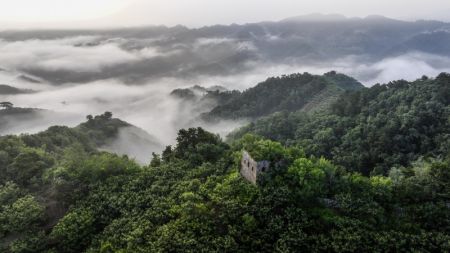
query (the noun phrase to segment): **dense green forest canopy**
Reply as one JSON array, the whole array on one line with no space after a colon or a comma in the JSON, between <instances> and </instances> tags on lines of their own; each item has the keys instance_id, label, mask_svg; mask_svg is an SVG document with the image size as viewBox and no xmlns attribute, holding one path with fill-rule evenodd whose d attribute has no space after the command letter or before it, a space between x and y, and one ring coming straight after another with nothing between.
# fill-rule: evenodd
<instances>
[{"instance_id":1,"label":"dense green forest canopy","mask_svg":"<svg viewBox=\"0 0 450 253\"><path fill-rule=\"evenodd\" d=\"M372 173L378 175L386 175L392 167L407 166L421 157L446 157L450 152L450 74L442 73L436 79L423 78L414 82L400 81L395 81L385 85L376 85L372 87L345 93L326 110L318 113L308 114L301 111L289 112L279 112L259 120L231 134L232 139L238 139L247 133L253 133L289 145L297 145L302 147L308 155L330 159L336 164L341 165L351 170L360 172L366 175Z\"/></svg>"},{"instance_id":2,"label":"dense green forest canopy","mask_svg":"<svg viewBox=\"0 0 450 253\"><path fill-rule=\"evenodd\" d=\"M449 173L449 160L430 160L418 162L413 166L392 171L388 177L380 176L366 177L334 165L324 158L307 157L300 148L285 148L279 143L248 135L229 146L218 137L199 128L180 131L175 148L168 148L162 157L155 154L150 166L140 166L128 158L90 150L91 146L77 138L63 137L77 134L75 130L52 128L45 132L34 136L6 137L0 138L2 173L0 192L0 233L3 250L7 252L268 252L295 252L301 250L312 252L328 252L395 251L412 248L422 251L450 250ZM239 176L237 166L242 148L278 163L260 181L259 187L252 185ZM44 145L40 146L26 144L29 137Z\"/></svg>"},{"instance_id":3,"label":"dense green forest canopy","mask_svg":"<svg viewBox=\"0 0 450 253\"><path fill-rule=\"evenodd\" d=\"M266 116L279 111L295 111L307 107L308 103L325 104L332 101L345 91L361 90L364 86L353 78L332 71L321 76L307 73L299 74L284 75L279 77L272 77L241 93L231 92L224 92L220 93L227 98L220 101L219 105L211 110L211 112L204 114L202 117L209 120L218 119L258 118L262 116Z\"/></svg>"},{"instance_id":4,"label":"dense green forest canopy","mask_svg":"<svg viewBox=\"0 0 450 253\"><path fill-rule=\"evenodd\" d=\"M0 251L5 252L262 252L446 252L450 251L450 131L450 75L442 74L434 79L423 78L414 82L399 81L345 93L327 110L313 113L297 112L279 112L258 121L235 133L230 141L224 142L219 136L198 128L179 130L175 145L169 146L160 154L153 154L149 165L140 165L127 157L99 151L98 147L117 134L118 129L129 124L113 117L111 113L88 117L86 122L74 128L56 126L38 134L0 137ZM257 159L270 160L271 169L259 177L257 186L248 182L238 173L242 150L247 150Z\"/></svg>"}]
</instances>

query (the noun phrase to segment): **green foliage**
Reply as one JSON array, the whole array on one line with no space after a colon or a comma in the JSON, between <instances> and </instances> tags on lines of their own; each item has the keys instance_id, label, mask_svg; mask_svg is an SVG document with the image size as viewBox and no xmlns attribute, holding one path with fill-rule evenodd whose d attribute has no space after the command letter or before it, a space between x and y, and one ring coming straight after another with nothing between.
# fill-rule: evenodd
<instances>
[{"instance_id":1,"label":"green foliage","mask_svg":"<svg viewBox=\"0 0 450 253\"><path fill-rule=\"evenodd\" d=\"M24 135L20 137L26 145L30 147L39 148L43 148L46 152L55 153L59 153L64 151L68 147L75 144L81 144L86 151L90 152L94 151L95 148L85 134L85 132L81 132L67 127L61 126L54 126L43 132L33 135Z\"/></svg>"},{"instance_id":2,"label":"green foliage","mask_svg":"<svg viewBox=\"0 0 450 253\"><path fill-rule=\"evenodd\" d=\"M258 161L263 160L274 161L278 161L282 159L285 154L284 150L281 144L277 142L275 142L268 140L264 140L256 136L252 135L245 135L242 139L234 143L233 144L234 149L241 150L245 150L249 152L254 159Z\"/></svg>"},{"instance_id":3,"label":"green foliage","mask_svg":"<svg viewBox=\"0 0 450 253\"><path fill-rule=\"evenodd\" d=\"M435 79L423 79L412 83L398 82L345 94L331 112L311 114L281 112L254 123L235 135L235 140L226 145L219 137L200 128L179 130L176 145L167 147L160 155L153 153L151 165L141 166L126 157L97 151L96 147L115 135L124 122L112 118L111 113L87 118L87 122L76 128L54 127L40 134L0 137L0 251L5 252L303 252L450 252L450 176L448 95L449 77L443 75ZM264 173L258 186L248 182L238 173L242 151L247 149L256 160L270 161L270 170ZM342 89L359 89L344 76L331 72L318 79L326 79ZM315 85L318 77L309 75L290 76L292 87ZM270 140L245 132L254 132L276 140ZM273 79L269 83L275 87L282 81ZM309 79L299 86L297 79Z\"/></svg>"},{"instance_id":4,"label":"green foliage","mask_svg":"<svg viewBox=\"0 0 450 253\"><path fill-rule=\"evenodd\" d=\"M9 205L13 203L18 197L22 195L22 192L20 188L14 183L10 182L6 182L5 184L0 186L0 205L4 206L5 205Z\"/></svg>"},{"instance_id":5,"label":"green foliage","mask_svg":"<svg viewBox=\"0 0 450 253\"><path fill-rule=\"evenodd\" d=\"M335 168L327 160L321 159L315 162L309 159L305 158L299 158L288 168L288 173L292 175L293 179L297 181L298 186L298 190L303 198L308 198L312 196L318 197L324 193L327 182L331 181L335 173Z\"/></svg>"},{"instance_id":6,"label":"green foliage","mask_svg":"<svg viewBox=\"0 0 450 253\"><path fill-rule=\"evenodd\" d=\"M88 136L89 140L93 142L97 147L99 147L106 144L108 140L109 140L117 136L119 129L123 127L128 127L132 125L119 119L112 118L112 112L105 112L104 114L93 117L87 117L88 121L79 125L76 129L84 133Z\"/></svg>"},{"instance_id":7,"label":"green foliage","mask_svg":"<svg viewBox=\"0 0 450 253\"><path fill-rule=\"evenodd\" d=\"M334 72L330 72L322 76L312 75L308 73L298 74L284 75L280 77L273 77L239 94L235 94L221 103L210 112L203 116L207 119L222 119L253 118L269 115L275 112L286 111L295 111L303 108L317 96L329 89L333 90L331 96L335 96L340 94L347 90L357 90L363 88L361 84L353 78L340 74ZM329 98L327 97L322 98L323 101Z\"/></svg>"},{"instance_id":8,"label":"green foliage","mask_svg":"<svg viewBox=\"0 0 450 253\"><path fill-rule=\"evenodd\" d=\"M0 218L0 234L14 233L26 231L30 229L43 219L44 207L37 202L34 197L30 195L26 195L26 196L19 198L13 203L10 205L4 205L1 207Z\"/></svg>"},{"instance_id":9,"label":"green foliage","mask_svg":"<svg viewBox=\"0 0 450 253\"><path fill-rule=\"evenodd\" d=\"M175 158L187 161L193 166L200 165L201 163L206 161L211 162L215 162L223 156L223 154L227 148L227 145L222 142L219 136L207 132L201 128L191 128L186 130L183 129L179 131L177 138L177 145L173 151L173 155ZM168 155L163 154L163 157Z\"/></svg>"},{"instance_id":10,"label":"green foliage","mask_svg":"<svg viewBox=\"0 0 450 253\"><path fill-rule=\"evenodd\" d=\"M129 160L125 157L119 157L119 156L107 153L101 153L101 154L90 156L88 159L84 160L82 164L76 167L69 168L71 173L75 173L73 176L82 181L86 182L95 183L103 180L109 177L116 175L127 174L136 172L141 169L133 160Z\"/></svg>"},{"instance_id":11,"label":"green foliage","mask_svg":"<svg viewBox=\"0 0 450 253\"><path fill-rule=\"evenodd\" d=\"M11 253L24 253L45 252L46 250L46 236L44 232L39 232L37 233L31 233L25 234L24 238L16 240L15 241L11 243L10 249L9 249ZM52 251L48 251L46 252L50 252Z\"/></svg>"},{"instance_id":12,"label":"green foliage","mask_svg":"<svg viewBox=\"0 0 450 253\"><path fill-rule=\"evenodd\" d=\"M22 186L27 186L31 184L38 184L41 177L45 169L51 167L54 162L50 156L40 150L32 149L23 149L22 152L13 159L11 164L7 167L6 171L9 180L13 180Z\"/></svg>"},{"instance_id":13,"label":"green foliage","mask_svg":"<svg viewBox=\"0 0 450 253\"><path fill-rule=\"evenodd\" d=\"M150 164L151 167L156 167L160 166L162 162L161 159L160 155L157 154L153 152L152 154L152 158Z\"/></svg>"},{"instance_id":14,"label":"green foliage","mask_svg":"<svg viewBox=\"0 0 450 253\"><path fill-rule=\"evenodd\" d=\"M287 145L294 145L302 147L308 155L319 157L323 156L348 169L360 172L365 175L374 174L386 175L392 167L409 166L414 161L423 156L438 157L444 157L450 154L450 122L450 104L448 98L441 94L447 94L450 86L450 79L447 74L441 74L435 79L422 79L412 82L400 81L392 82L386 85L376 85L371 88L344 93L331 107L331 111L312 114L306 114L300 111L289 113L277 113L249 125L229 136L233 139L238 139L248 133L252 133L281 142Z\"/></svg>"},{"instance_id":15,"label":"green foliage","mask_svg":"<svg viewBox=\"0 0 450 253\"><path fill-rule=\"evenodd\" d=\"M64 216L52 230L51 237L60 242L58 244L61 251L66 252L79 252L88 245L89 245L90 237L95 230L95 226L94 225L95 219L92 211L85 209L80 209L70 212Z\"/></svg>"}]
</instances>

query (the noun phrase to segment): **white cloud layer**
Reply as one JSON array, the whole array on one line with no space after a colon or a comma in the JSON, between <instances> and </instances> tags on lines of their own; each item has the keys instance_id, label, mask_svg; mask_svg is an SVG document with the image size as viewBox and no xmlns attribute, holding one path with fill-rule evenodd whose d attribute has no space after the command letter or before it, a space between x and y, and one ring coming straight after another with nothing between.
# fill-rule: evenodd
<instances>
[{"instance_id":1,"label":"white cloud layer","mask_svg":"<svg viewBox=\"0 0 450 253\"><path fill-rule=\"evenodd\" d=\"M283 64L271 62L257 57L240 61L238 66L232 62L220 66L233 71L217 74L213 72L195 72L195 75L185 77L175 71L132 85L123 81L120 76L100 80L54 86L39 78L26 73L26 69L39 69L49 71L67 71L71 73L84 72L101 72L110 67L125 64L133 64L130 70L141 67L141 61L156 59L170 60L169 65L182 62L179 66L196 68L195 64L208 66L244 52L259 55L258 49L251 43L219 38L197 39L191 44L172 45L164 50L148 42L130 49L128 40L118 39L107 40L94 36L82 36L53 40L29 40L12 42L0 41L0 69L0 83L5 83L17 87L39 91L39 93L15 95L0 95L0 101L12 101L16 106L48 109L63 113L56 117L44 113L38 122L14 121L10 118L9 127L0 133L36 132L55 124L74 125L82 121L87 114L99 114L110 110L115 116L144 129L163 145L173 144L177 131L181 128L200 125L210 130L224 135L245 122L221 122L217 124L206 124L195 120L199 114L209 109L207 105L184 102L169 95L173 89L191 86L198 84L207 87L218 85L231 89L243 90L253 86L269 77L298 72L306 72L321 74L333 70L353 76L368 86L378 83L384 83L398 79L414 80L424 75L435 76L441 72L450 72L450 58L416 52L411 52L395 57L386 58L374 63L368 63L362 57L351 56L331 61ZM119 147L125 142L118 142ZM40 82L32 82L30 78ZM25 74L28 78L21 78Z\"/></svg>"},{"instance_id":2,"label":"white cloud layer","mask_svg":"<svg viewBox=\"0 0 450 253\"><path fill-rule=\"evenodd\" d=\"M128 52L119 48L119 45L115 43L101 44L89 46L79 46L83 43L96 43L97 37L89 37L83 36L81 37L69 38L58 40L31 40L11 42L4 41L0 41L0 64L6 67L16 69L43 69L53 71L62 70L80 72L99 72L105 67L138 60L138 56Z\"/></svg>"}]
</instances>

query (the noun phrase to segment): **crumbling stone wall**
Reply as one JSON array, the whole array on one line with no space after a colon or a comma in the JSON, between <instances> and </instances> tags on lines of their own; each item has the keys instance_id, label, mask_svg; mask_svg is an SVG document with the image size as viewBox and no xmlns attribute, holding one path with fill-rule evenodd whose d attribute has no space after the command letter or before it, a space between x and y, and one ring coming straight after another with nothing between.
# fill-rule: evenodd
<instances>
[{"instance_id":1,"label":"crumbling stone wall","mask_svg":"<svg viewBox=\"0 0 450 253\"><path fill-rule=\"evenodd\" d=\"M262 173L268 171L270 165L268 161L255 161L250 155L247 151L243 151L241 163L241 166L240 173L245 179L254 184L257 184L258 176Z\"/></svg>"}]
</instances>

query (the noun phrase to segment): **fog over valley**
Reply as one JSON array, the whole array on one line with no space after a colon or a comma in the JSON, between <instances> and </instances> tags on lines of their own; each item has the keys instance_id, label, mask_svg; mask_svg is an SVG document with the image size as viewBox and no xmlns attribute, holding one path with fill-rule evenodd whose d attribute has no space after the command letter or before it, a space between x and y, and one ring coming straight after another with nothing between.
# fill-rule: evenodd
<instances>
[{"instance_id":1,"label":"fog over valley","mask_svg":"<svg viewBox=\"0 0 450 253\"><path fill-rule=\"evenodd\" d=\"M182 253L205 252L267 253L280 252L349 253L372 252L450 252L450 15L450 0L243 0L2 0L0 7L0 253L130 253L165 252Z\"/></svg>"},{"instance_id":2,"label":"fog over valley","mask_svg":"<svg viewBox=\"0 0 450 253\"><path fill-rule=\"evenodd\" d=\"M450 72L450 24L436 21L405 22L378 16L370 16L366 18L348 18L337 15L310 15L290 18L277 22L266 22L238 25L219 25L192 29L182 26L169 27L157 26L104 30L66 30L10 31L0 32L0 85L0 100L13 103L14 107L43 109L33 116L22 114L0 115L0 135L24 133L35 133L53 125L75 126L84 121L87 114L98 115L106 111L148 133L147 138L152 144L140 154L137 148L129 154L144 160L153 151L159 152L167 145L174 143L178 129L194 126L201 126L224 137L227 133L248 122L246 118L208 122L201 120L200 115L212 110L218 103L213 99L201 99L207 88L243 91L273 76L307 72L314 74L322 74L333 70L355 78L366 86L402 79L414 80L425 75L433 77L442 72ZM192 87L196 85L206 88L198 94L198 98L191 100L170 94L176 89ZM126 153L130 132L124 130L112 145L121 152Z\"/></svg>"}]
</instances>

